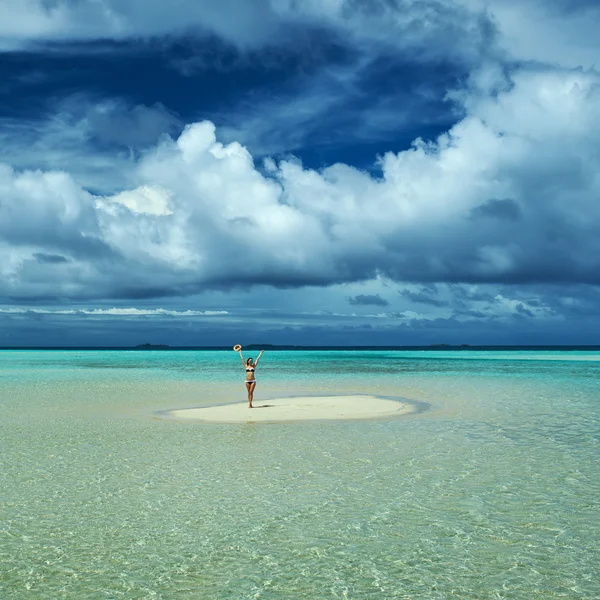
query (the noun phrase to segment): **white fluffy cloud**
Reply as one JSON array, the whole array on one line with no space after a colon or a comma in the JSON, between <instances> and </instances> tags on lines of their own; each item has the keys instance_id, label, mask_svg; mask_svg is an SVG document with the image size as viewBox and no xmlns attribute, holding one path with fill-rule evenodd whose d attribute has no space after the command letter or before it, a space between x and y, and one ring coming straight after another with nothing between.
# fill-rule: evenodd
<instances>
[{"instance_id":1,"label":"white fluffy cloud","mask_svg":"<svg viewBox=\"0 0 600 600\"><path fill-rule=\"evenodd\" d=\"M597 32L600 21L600 4L595 0L455 0L472 11L486 11L497 30L499 46L511 57L519 60L540 62L570 68L582 67L590 68L598 64L599 53Z\"/></svg>"},{"instance_id":2,"label":"white fluffy cloud","mask_svg":"<svg viewBox=\"0 0 600 600\"><path fill-rule=\"evenodd\" d=\"M10 297L137 297L191 293L205 289L260 284L283 286L319 285L368 279L379 273L398 281L501 282L564 281L598 283L600 209L597 200L600 189L600 77L595 71L520 70L501 93L489 95L475 77L472 88L460 99L468 115L434 143L415 142L413 149L381 157L379 177L340 163L316 172L293 160L256 166L250 153L238 143L221 144L210 121L189 125L177 140L165 139L136 162L130 178L135 184L109 197L93 196L66 173L0 169L1 296Z\"/></svg>"},{"instance_id":3,"label":"white fluffy cloud","mask_svg":"<svg viewBox=\"0 0 600 600\"><path fill-rule=\"evenodd\" d=\"M190 318L188 317L209 316L221 316L229 314L228 311L221 311L209 310L205 311L185 310L178 311L159 308L157 309L124 308L90 309L85 308L77 309L48 309L34 308L15 307L11 308L0 308L0 313L7 314L17 315L30 313L44 315L79 315L96 316L100 317L105 316L144 317L153 316L163 317L168 316Z\"/></svg>"}]
</instances>

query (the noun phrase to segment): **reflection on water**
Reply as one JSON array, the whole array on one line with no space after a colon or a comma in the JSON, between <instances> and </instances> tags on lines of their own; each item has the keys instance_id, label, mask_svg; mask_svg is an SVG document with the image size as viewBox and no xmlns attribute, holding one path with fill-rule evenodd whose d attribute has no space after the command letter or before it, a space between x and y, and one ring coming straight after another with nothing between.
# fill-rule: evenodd
<instances>
[{"instance_id":1,"label":"reflection on water","mask_svg":"<svg viewBox=\"0 0 600 600\"><path fill-rule=\"evenodd\" d=\"M428 412L402 420L268 425L195 425L153 420L154 409L207 404L244 396L239 367L227 353L153 353L149 354L82 353L39 353L31 359L2 355L0 396L0 597L4 600L54 598L194 599L199 598L379 598L542 599L600 597L597 579L600 483L598 448L600 436L599 377L593 361L508 360L388 357L379 360L376 353L302 355L294 353L265 354L258 389L261 400L285 393L355 392L406 396L432 404Z\"/></svg>"}]
</instances>

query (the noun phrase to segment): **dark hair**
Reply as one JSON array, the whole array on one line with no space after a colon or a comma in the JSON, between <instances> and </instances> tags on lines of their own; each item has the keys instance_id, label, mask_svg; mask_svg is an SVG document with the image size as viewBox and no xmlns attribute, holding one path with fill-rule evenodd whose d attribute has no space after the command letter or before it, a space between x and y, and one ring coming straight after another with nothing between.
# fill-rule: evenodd
<instances>
[{"instance_id":1,"label":"dark hair","mask_svg":"<svg viewBox=\"0 0 600 600\"><path fill-rule=\"evenodd\" d=\"M248 357L246 361L246 364L250 364L250 361L253 361L253 358L252 357Z\"/></svg>"}]
</instances>

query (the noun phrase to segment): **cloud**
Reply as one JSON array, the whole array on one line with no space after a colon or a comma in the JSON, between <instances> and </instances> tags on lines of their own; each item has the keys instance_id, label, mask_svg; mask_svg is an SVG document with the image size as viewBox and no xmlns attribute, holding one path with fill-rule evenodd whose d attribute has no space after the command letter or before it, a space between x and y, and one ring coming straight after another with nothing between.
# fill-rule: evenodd
<instances>
[{"instance_id":1,"label":"cloud","mask_svg":"<svg viewBox=\"0 0 600 600\"><path fill-rule=\"evenodd\" d=\"M342 35L355 37L355 43L366 40L406 47L414 47L429 55L442 52L440 42L447 42L446 51L461 55L467 49L484 47L478 20L481 16L458 3L445 4L436 0L416 1L360 0L351 2L338 0L296 2L292 0L256 0L250 4L240 3L235 0L211 0L200 3L189 0L181 0L177 10L157 1L81 0L74 2L67 0L4 0L4 17L0 25L0 39L5 50L19 48L28 43L106 40L122 40L163 36L214 35L237 47L248 49L285 43L301 28L327 28ZM471 34L460 44L449 44L458 32ZM437 39L438 45L429 44Z\"/></svg>"},{"instance_id":2,"label":"cloud","mask_svg":"<svg viewBox=\"0 0 600 600\"><path fill-rule=\"evenodd\" d=\"M486 0L459 0L464 5L473 11L487 10L497 30L497 39L500 47L512 58L522 61L534 61L566 68L590 68L598 63L598 44L596 26L600 19L600 5L594 0L583 0L572 2L568 0L497 0L490 2Z\"/></svg>"},{"instance_id":3,"label":"cloud","mask_svg":"<svg viewBox=\"0 0 600 600\"><path fill-rule=\"evenodd\" d=\"M395 305L373 314L347 313L347 290L378 285L375 281L366 284L340 285L321 290L278 290L258 288L243 294L211 292L185 299L170 298L161 301L158 310L156 301L116 304L100 306L96 303L40 307L34 304L5 307L0 312L0 346L23 345L135 345L146 341L176 345L219 345L231 347L236 342L251 343L261 338L265 343L304 344L355 344L359 334L361 344L400 344L463 343L478 344L551 343L596 343L599 330L598 307L600 289L587 286L536 286L520 287L488 284L482 286L437 284L438 296L448 301L449 306L440 308L408 304L402 311L394 310ZM475 298L472 308L454 310L453 299L461 293ZM533 317L520 313L519 305L532 313ZM144 338L140 339L140 324L143 320ZM188 312L189 306L202 307ZM332 310L321 310L326 305Z\"/></svg>"},{"instance_id":4,"label":"cloud","mask_svg":"<svg viewBox=\"0 0 600 600\"><path fill-rule=\"evenodd\" d=\"M450 284L449 290L453 300L453 304L460 308L464 308L468 305L472 305L474 303L484 303L490 305L496 303L496 299L498 292L495 293L489 289L490 285L483 289L482 286L470 285L462 285Z\"/></svg>"},{"instance_id":5,"label":"cloud","mask_svg":"<svg viewBox=\"0 0 600 600\"><path fill-rule=\"evenodd\" d=\"M517 317L493 320L474 315L468 318L447 317L430 319L380 319L370 322L364 319L351 321L327 320L324 315L320 321L281 320L274 318L269 322L246 319L241 320L229 317L172 317L156 315L143 319L144 333L140 339L140 319L106 315L95 318L83 315L41 315L33 313L11 314L0 313L0 346L52 345L73 346L131 346L146 342L188 346L218 345L231 347L234 343L253 343L258 339L273 344L335 345L339 344L356 345L359 338L361 345L423 345L440 343L457 344L554 344L558 343L583 344L596 344L600 330L597 319L556 319L549 325L545 320Z\"/></svg>"},{"instance_id":6,"label":"cloud","mask_svg":"<svg viewBox=\"0 0 600 600\"><path fill-rule=\"evenodd\" d=\"M218 129L222 141L237 141L247 146L254 154L269 155L302 151L331 155L364 153L360 147L369 144L368 162L373 160L373 144L386 143L385 148L409 146L418 131L441 131L455 122L454 104L447 99L447 89L466 73L465 67L448 61L425 63L420 53L401 55L389 49L367 46L351 53L349 57L326 65L315 73L299 75L275 94L271 88L250 94L225 114L214 115L224 124Z\"/></svg>"},{"instance_id":7,"label":"cloud","mask_svg":"<svg viewBox=\"0 0 600 600\"><path fill-rule=\"evenodd\" d=\"M447 87L465 76L466 67L479 62L482 53L493 46L481 15L472 13L460 6L445 6L437 1L392 3L381 0L353 2L314 2L262 1L254 8L252 18L244 19L244 11L230 11L231 3L182 1L178 12L156 2L78 1L57 0L49 10L47 2L27 0L27 15L38 25L28 30L22 5L14 2L7 12L17 11L14 25L3 39L43 52L42 65L50 48L61 55L97 53L100 44L108 52L120 53L124 62L155 48L157 78L164 77L164 60L189 74L199 68L214 73L233 64L242 82L248 69L253 71L253 80L268 79L274 69L282 71L283 86L264 85L264 91L244 90L232 110L224 97L216 110L195 112L220 124L220 139L245 143L254 153L267 154L298 151L307 145L328 154L331 146L347 145L351 137L355 145L390 140L397 133L403 134L402 148L415 137L416 131L428 127L433 135L452 122L452 105L444 100ZM70 117L67 127L81 137L93 136L95 140L133 148L156 141L156 133L178 134L182 124L163 106L111 106L110 99L90 108L83 124ZM65 81L64 59L58 63L54 77ZM80 76L75 85L97 86L97 82ZM78 68L98 70L104 63L89 62ZM148 69L148 62L135 60L136 70ZM48 142L49 156L56 154L57 144ZM149 84L147 77L140 77L140 88Z\"/></svg>"},{"instance_id":8,"label":"cloud","mask_svg":"<svg viewBox=\"0 0 600 600\"><path fill-rule=\"evenodd\" d=\"M88 308L66 309L46 309L31 307L13 307L11 308L0 308L0 313L5 314L20 315L24 314L45 315L71 315L80 316L84 315L91 316L107 316L136 317L157 316L182 317L186 318L200 316L216 316L229 315L228 311L220 310L195 311L193 310L169 310L160 308L154 309L126 308L112 308L102 309L98 308L94 309Z\"/></svg>"},{"instance_id":9,"label":"cloud","mask_svg":"<svg viewBox=\"0 0 600 600\"><path fill-rule=\"evenodd\" d=\"M84 43L90 51L103 41L155 40L159 38L213 36L232 46L245 51L299 44L309 30L326 30L329 36L347 40L355 47L379 45L417 54L426 62L444 57L454 62L479 63L486 57L506 57L521 61L535 61L569 68L581 66L590 69L597 61L596 24L600 16L600 8L594 0L571 2L564 0L422 0L308 0L256 0L251 3L241 3L236 0L180 1L176 10L167 4L151 0L79 0L75 2L68 0L3 0L3 20L0 24L0 50L9 51L51 44ZM79 45L78 52L87 49Z\"/></svg>"},{"instance_id":10,"label":"cloud","mask_svg":"<svg viewBox=\"0 0 600 600\"><path fill-rule=\"evenodd\" d=\"M516 312L517 314L532 318L534 317L534 313L529 309L526 307L521 303L516 306Z\"/></svg>"},{"instance_id":11,"label":"cloud","mask_svg":"<svg viewBox=\"0 0 600 600\"><path fill-rule=\"evenodd\" d=\"M490 315L485 313L481 311L469 309L458 309L454 311L453 315L457 320L461 317L468 317L476 319L486 319L490 320Z\"/></svg>"},{"instance_id":12,"label":"cloud","mask_svg":"<svg viewBox=\"0 0 600 600\"><path fill-rule=\"evenodd\" d=\"M233 63L268 72L281 62L291 72L284 86L241 94L238 104L232 109L225 99L217 110L196 112L220 125L220 140L242 142L256 155L311 151L322 165L344 147L343 161L363 144L379 145L369 153L405 147L417 134L430 139L449 127L463 108L448 101L447 90L468 78L484 80L515 66L509 50L512 31L505 23L500 31L496 12L534 10L536 2L457 0L452 2L400 0L305 2L262 0L247 14L246 9L232 10L233 1L196 3L184 0L177 12L157 2L129 2L81 0L77 2L29 0L8 3L5 43L25 44L38 51L46 41L55 41L68 56L71 41L85 42L70 49L81 53L109 40L128 40L112 49L127 54L158 46L169 62L200 63L203 69L217 70L224 56L233 56ZM101 180L101 168L120 169L130 154L100 153L88 140L137 149L154 143L162 132L176 136L184 126L177 116L160 104L124 106L121 101L105 100L90 106L84 120L69 118L63 124L68 133L31 140L31 123L25 123L20 137L29 137L30 157L47 161L48 167L61 168L81 147L94 157L84 183ZM553 12L582 15L583 3L578 11L567 11L564 4L555 3ZM36 167L32 160L16 163L11 159L11 164L25 168ZM546 19L538 19L534 27L543 27ZM187 47L182 59L178 45Z\"/></svg>"},{"instance_id":13,"label":"cloud","mask_svg":"<svg viewBox=\"0 0 600 600\"><path fill-rule=\"evenodd\" d=\"M379 295L380 294L371 295L360 294L349 298L348 297L348 301L351 305L360 306L372 305L377 306L388 306L390 303Z\"/></svg>"},{"instance_id":14,"label":"cloud","mask_svg":"<svg viewBox=\"0 0 600 600\"><path fill-rule=\"evenodd\" d=\"M56 264L68 262L68 259L61 255L40 253L33 253L32 257L41 263Z\"/></svg>"},{"instance_id":15,"label":"cloud","mask_svg":"<svg viewBox=\"0 0 600 600\"><path fill-rule=\"evenodd\" d=\"M182 125L178 117L160 103L156 103L152 106L140 105L130 106L123 102L114 99L97 102L92 102L82 97L71 97L69 101L71 106L76 105L80 112L83 106L85 112L82 118L90 136L100 141L131 148L145 148L155 143L161 135L176 133L181 129Z\"/></svg>"},{"instance_id":16,"label":"cloud","mask_svg":"<svg viewBox=\"0 0 600 600\"><path fill-rule=\"evenodd\" d=\"M481 217L486 217L500 219L505 219L511 221L516 221L520 218L521 214L520 208L514 200L508 199L491 199L471 210L471 214L474 218Z\"/></svg>"},{"instance_id":17,"label":"cloud","mask_svg":"<svg viewBox=\"0 0 600 600\"><path fill-rule=\"evenodd\" d=\"M467 116L434 142L416 141L410 150L386 154L379 160L379 174L372 175L345 164L334 164L318 171L304 168L298 160L269 161L264 168L257 168L249 151L238 143L220 144L212 122L191 123L176 140L166 137L131 163L134 168L126 177L136 185L101 196L89 192L67 173L0 169L0 252L6 259L1 262L0 294L9 297L100 297L139 298L154 295L185 295L204 290L263 285L279 287L320 286L371 279L378 274L398 282L524 283L543 282L599 283L600 257L597 161L600 135L600 75L594 72L524 69L512 75L512 87L490 97L477 88L463 99ZM69 262L40 265L33 254L63 255Z\"/></svg>"},{"instance_id":18,"label":"cloud","mask_svg":"<svg viewBox=\"0 0 600 600\"><path fill-rule=\"evenodd\" d=\"M152 106L132 105L122 100L98 98L81 93L63 98L59 101L49 101L49 106L38 115L23 119L11 117L0 117L0 161L22 170L43 168L47 171L53 170L67 172L79 183L89 189L102 192L113 192L131 184L130 174L136 157L147 148L156 144L162 135L177 134L183 126L177 117L160 104Z\"/></svg>"},{"instance_id":19,"label":"cloud","mask_svg":"<svg viewBox=\"0 0 600 600\"><path fill-rule=\"evenodd\" d=\"M400 295L404 298L418 304L424 304L437 307L443 307L448 305L448 302L438 298L438 289L434 286L428 286L422 288L416 292L406 289L400 291Z\"/></svg>"},{"instance_id":20,"label":"cloud","mask_svg":"<svg viewBox=\"0 0 600 600\"><path fill-rule=\"evenodd\" d=\"M6 50L60 43L66 53L72 42L149 39L155 36L215 36L235 53L280 52L301 37L330 40L341 48L337 61L271 95L258 95L239 105L227 128L217 128L209 121L191 122L185 129L179 116L162 104L151 105L79 94L60 101L38 119L3 118L0 128L0 198L0 297L26 303L50 299L136 299L187 295L215 290L325 286L385 278L400 284L455 283L456 295L409 287L401 295L402 301L450 311L469 311L540 317L560 308L505 294L462 288L456 284L590 286L600 285L599 207L600 76L588 60L599 47L589 28L598 9L593 3L550 2L542 15L542 2L458 0L454 3L398 1L266 1L232 12L232 2L183 4L190 10L173 11L157 2L9 1L0 31ZM262 158L305 145L347 146L389 139L392 151L373 157L367 171L339 161L312 170L291 155ZM439 137L416 139L408 149L394 136L408 132L411 122L438 123L442 96L456 121ZM426 84L446 64L457 82L445 97L449 79L440 76L438 87ZM365 295L353 290L351 298L384 298L370 288ZM428 100L437 107L430 116L418 111ZM427 76L408 77L418 64Z\"/></svg>"},{"instance_id":21,"label":"cloud","mask_svg":"<svg viewBox=\"0 0 600 600\"><path fill-rule=\"evenodd\" d=\"M201 34L213 33L237 45L250 47L264 43L265 37L276 33L273 11L266 0L258 0L252 3L240 3L235 0L223 0L198 3L190 0L184 0L176 10L160 2L105 0L80 0L73 2L66 0L4 0L4 16L0 24L0 37L3 50L22 48L24 44L35 42L58 42L104 40L121 40L168 35L184 35L195 31Z\"/></svg>"},{"instance_id":22,"label":"cloud","mask_svg":"<svg viewBox=\"0 0 600 600\"><path fill-rule=\"evenodd\" d=\"M169 192L159 187L153 186L142 186L134 190L130 190L119 193L107 199L110 202L116 203L126 207L133 213L153 215L159 216L173 214L170 205L170 196Z\"/></svg>"}]
</instances>

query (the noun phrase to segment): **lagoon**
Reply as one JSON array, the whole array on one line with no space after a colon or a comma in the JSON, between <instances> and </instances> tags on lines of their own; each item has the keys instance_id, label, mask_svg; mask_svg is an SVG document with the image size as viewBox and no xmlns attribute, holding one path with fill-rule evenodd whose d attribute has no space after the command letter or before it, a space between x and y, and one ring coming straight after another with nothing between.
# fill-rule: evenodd
<instances>
[{"instance_id":1,"label":"lagoon","mask_svg":"<svg viewBox=\"0 0 600 600\"><path fill-rule=\"evenodd\" d=\"M600 558L600 351L371 351L351 350L266 352L257 371L256 401L286 396L367 395L408 398L427 409L391 419L289 423L195 423L161 419L161 412L244 400L243 373L236 354L219 351L0 351L0 595L4 600L51 598L203 599L442 598L600 598L596 573Z\"/></svg>"}]
</instances>

